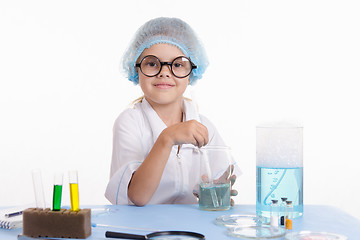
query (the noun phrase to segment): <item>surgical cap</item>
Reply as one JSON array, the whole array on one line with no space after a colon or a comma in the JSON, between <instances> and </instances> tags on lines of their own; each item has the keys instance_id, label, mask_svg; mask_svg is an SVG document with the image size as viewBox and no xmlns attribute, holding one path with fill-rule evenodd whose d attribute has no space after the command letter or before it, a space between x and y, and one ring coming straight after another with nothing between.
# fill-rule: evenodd
<instances>
[{"instance_id":1,"label":"surgical cap","mask_svg":"<svg viewBox=\"0 0 360 240\"><path fill-rule=\"evenodd\" d=\"M205 50L195 33L189 25L183 21L177 18L171 18L159 17L151 20L147 22L138 29L123 57L123 67L127 75L129 80L136 84L139 84L139 77L135 67L136 61L145 49L155 44L164 43L173 45L179 48L185 56L189 57L192 62L197 66L190 75L190 84L194 83L201 78L208 65L208 61Z\"/></svg>"}]
</instances>

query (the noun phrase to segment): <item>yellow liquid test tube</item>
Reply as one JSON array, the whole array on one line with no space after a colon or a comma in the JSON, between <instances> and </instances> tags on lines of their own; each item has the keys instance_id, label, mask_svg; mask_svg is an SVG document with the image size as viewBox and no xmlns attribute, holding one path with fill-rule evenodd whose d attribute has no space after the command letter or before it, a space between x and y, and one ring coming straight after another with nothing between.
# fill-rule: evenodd
<instances>
[{"instance_id":1,"label":"yellow liquid test tube","mask_svg":"<svg viewBox=\"0 0 360 240\"><path fill-rule=\"evenodd\" d=\"M78 182L78 178L77 171L70 171L69 174L70 192L71 207L71 211L79 211L79 199Z\"/></svg>"}]
</instances>

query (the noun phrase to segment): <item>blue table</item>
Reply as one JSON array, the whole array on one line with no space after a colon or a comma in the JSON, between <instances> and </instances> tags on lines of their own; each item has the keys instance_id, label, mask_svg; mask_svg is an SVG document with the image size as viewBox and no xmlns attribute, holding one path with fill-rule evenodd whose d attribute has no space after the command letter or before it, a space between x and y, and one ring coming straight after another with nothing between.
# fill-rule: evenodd
<instances>
[{"instance_id":1,"label":"blue table","mask_svg":"<svg viewBox=\"0 0 360 240\"><path fill-rule=\"evenodd\" d=\"M199 210L198 205L150 205L143 207L120 205L116 206L110 205L108 206L82 206L82 208L103 209L109 209L109 211L104 213L99 212L92 217L92 222L98 224L117 225L138 228L143 228L166 231L171 230L178 230L198 232L204 234L207 240L240 239L227 235L225 227L216 225L215 220L218 216L234 214L255 214L255 205L237 205L229 210L215 212ZM329 206L324 206L306 205L304 208L304 216L293 221L293 231L307 230L331 232L346 235L349 240L360 240L360 220L336 208ZM92 235L87 240L100 239L105 239L105 232L106 230L141 234L146 234L152 231L142 231L109 227L92 227ZM16 236L22 232L22 229L8 230L0 229L0 240L16 239Z\"/></svg>"}]
</instances>

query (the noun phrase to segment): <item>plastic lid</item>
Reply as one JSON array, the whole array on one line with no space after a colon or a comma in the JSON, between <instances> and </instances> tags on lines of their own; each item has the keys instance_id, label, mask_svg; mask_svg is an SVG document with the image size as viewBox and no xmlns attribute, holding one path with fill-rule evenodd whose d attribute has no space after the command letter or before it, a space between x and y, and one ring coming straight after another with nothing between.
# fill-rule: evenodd
<instances>
[{"instance_id":1,"label":"plastic lid","mask_svg":"<svg viewBox=\"0 0 360 240\"><path fill-rule=\"evenodd\" d=\"M288 233L284 236L288 240L304 240L308 239L315 240L344 240L348 239L346 236L338 234L325 232L319 232L305 231L302 231L298 232Z\"/></svg>"},{"instance_id":2,"label":"plastic lid","mask_svg":"<svg viewBox=\"0 0 360 240\"><path fill-rule=\"evenodd\" d=\"M228 234L232 236L241 238L250 239L270 239L283 237L285 234L285 230L286 229L282 228L273 227L269 225L259 225L261 226L244 227L228 228Z\"/></svg>"},{"instance_id":3,"label":"plastic lid","mask_svg":"<svg viewBox=\"0 0 360 240\"><path fill-rule=\"evenodd\" d=\"M260 216L252 215L244 215L235 214L231 215L223 215L219 217L216 218L216 222L218 225L222 225L228 227L244 227L257 226L261 225L265 223L265 218Z\"/></svg>"}]
</instances>

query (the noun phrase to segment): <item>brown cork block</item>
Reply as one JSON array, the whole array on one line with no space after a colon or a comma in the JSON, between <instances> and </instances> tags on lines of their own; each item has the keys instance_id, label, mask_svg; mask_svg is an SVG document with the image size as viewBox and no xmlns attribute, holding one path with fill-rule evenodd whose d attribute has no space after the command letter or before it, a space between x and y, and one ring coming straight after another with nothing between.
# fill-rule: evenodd
<instances>
[{"instance_id":1,"label":"brown cork block","mask_svg":"<svg viewBox=\"0 0 360 240\"><path fill-rule=\"evenodd\" d=\"M42 237L65 238L74 238L85 239L91 235L91 209L80 209L80 211L74 212L69 210L63 209L59 211L53 211L48 208L46 209L33 208L29 208L23 211L23 235L31 237Z\"/></svg>"}]
</instances>

